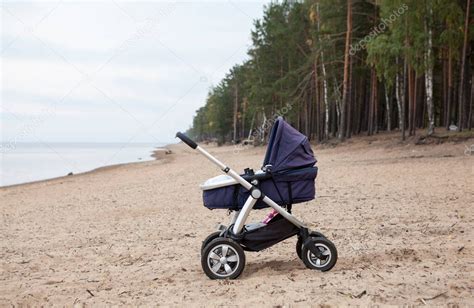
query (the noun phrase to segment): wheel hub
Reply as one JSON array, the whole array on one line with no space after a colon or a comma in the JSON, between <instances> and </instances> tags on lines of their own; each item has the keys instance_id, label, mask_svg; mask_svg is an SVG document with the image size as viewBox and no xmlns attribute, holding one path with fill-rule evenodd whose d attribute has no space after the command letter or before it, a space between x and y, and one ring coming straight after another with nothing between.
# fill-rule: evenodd
<instances>
[{"instance_id":1,"label":"wheel hub","mask_svg":"<svg viewBox=\"0 0 474 308\"><path fill-rule=\"evenodd\" d=\"M317 267L322 267L326 265L331 260L332 256L329 249L326 245L319 243L315 245L318 250L319 250L321 254L321 258L316 257L312 252L308 250L308 258L313 265Z\"/></svg>"},{"instance_id":2,"label":"wheel hub","mask_svg":"<svg viewBox=\"0 0 474 308\"><path fill-rule=\"evenodd\" d=\"M216 275L220 277L227 277L233 274L237 268L240 262L237 252L234 248L229 245L222 244L213 248L209 253L207 259L208 265L212 272Z\"/></svg>"}]
</instances>

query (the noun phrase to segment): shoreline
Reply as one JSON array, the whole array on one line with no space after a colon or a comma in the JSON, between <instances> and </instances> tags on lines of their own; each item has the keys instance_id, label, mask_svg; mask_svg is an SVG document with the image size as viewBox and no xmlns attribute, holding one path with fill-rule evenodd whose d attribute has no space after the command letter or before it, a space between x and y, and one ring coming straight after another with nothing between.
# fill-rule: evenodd
<instances>
[{"instance_id":1,"label":"shoreline","mask_svg":"<svg viewBox=\"0 0 474 308\"><path fill-rule=\"evenodd\" d=\"M438 128L436 133L432 136L427 136L423 130L420 130L418 135L412 136L407 136L406 140L402 141L397 130L390 132L380 132L379 134L370 136L356 136L342 142L336 139L332 139L319 143L311 142L312 148L317 151L319 150L336 149L344 150L345 147L351 147L355 144L362 148L367 147L380 147L390 149L400 147L412 147L415 149L427 146L435 146L445 144L455 145L468 143L468 146L474 146L474 131L457 132L449 131L443 131L442 128ZM69 175L60 176L28 182L9 185L4 186L0 186L0 191L11 188L31 185L59 180L71 179L75 177L103 172L131 165L136 165L165 160L167 162L174 157L178 149L183 149L183 143L181 142L168 144L161 147L155 147L150 153L149 157L154 158L146 161L137 161L108 165L98 167L90 170ZM231 144L225 144L220 147L213 143L210 143L205 146L211 148L227 148L236 146ZM265 145L253 146L244 147L244 151L250 149L265 148ZM406 153L409 154L408 148Z\"/></svg>"},{"instance_id":2,"label":"shoreline","mask_svg":"<svg viewBox=\"0 0 474 308\"><path fill-rule=\"evenodd\" d=\"M53 181L71 179L75 177L87 175L92 174L99 172L103 172L119 168L126 166L138 164L144 164L157 161L165 160L168 158L167 155L174 154L171 149L175 144L168 144L161 147L154 147L154 149L150 151L149 157L153 159L147 160L135 161L116 164L107 165L98 167L87 171L70 174L49 178L14 184L2 186L0 186L0 191L6 189L32 185L51 182Z\"/></svg>"}]
</instances>

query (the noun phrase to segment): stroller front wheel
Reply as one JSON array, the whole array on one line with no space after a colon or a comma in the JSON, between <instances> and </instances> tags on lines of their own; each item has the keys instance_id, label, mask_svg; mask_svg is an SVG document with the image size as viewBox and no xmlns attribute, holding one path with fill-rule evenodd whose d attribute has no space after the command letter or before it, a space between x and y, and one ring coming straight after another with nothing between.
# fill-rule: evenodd
<instances>
[{"instance_id":1,"label":"stroller front wheel","mask_svg":"<svg viewBox=\"0 0 474 308\"><path fill-rule=\"evenodd\" d=\"M202 251L201 259L201 263L203 270L208 277L212 279L236 279L242 272L245 265L245 256L243 248L237 243L231 239L227 238L216 238L207 244Z\"/></svg>"},{"instance_id":2,"label":"stroller front wheel","mask_svg":"<svg viewBox=\"0 0 474 308\"><path fill-rule=\"evenodd\" d=\"M306 267L310 269L314 269L322 271L327 271L333 268L337 261L337 250L334 244L330 241L328 239L319 237L320 238L311 238L307 239L303 245L302 254L302 259Z\"/></svg>"},{"instance_id":3,"label":"stroller front wheel","mask_svg":"<svg viewBox=\"0 0 474 308\"><path fill-rule=\"evenodd\" d=\"M296 245L296 252L300 260L302 258L303 240L301 236L298 236L298 239ZM320 237L325 238L327 237L325 235L321 233L316 231L312 231L311 233L310 231L310 237L312 238L316 238Z\"/></svg>"}]
</instances>

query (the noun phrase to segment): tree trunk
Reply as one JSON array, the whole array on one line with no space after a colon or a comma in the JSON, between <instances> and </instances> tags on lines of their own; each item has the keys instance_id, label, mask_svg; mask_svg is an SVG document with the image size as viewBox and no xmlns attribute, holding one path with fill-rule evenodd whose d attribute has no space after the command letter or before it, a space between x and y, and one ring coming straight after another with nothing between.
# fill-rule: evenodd
<instances>
[{"instance_id":1,"label":"tree trunk","mask_svg":"<svg viewBox=\"0 0 474 308\"><path fill-rule=\"evenodd\" d=\"M328 92L327 76L324 58L323 48L321 48L321 61L323 88L323 96L325 108L325 116L324 133L324 137L326 140L329 136L329 123L330 115L329 111ZM322 42L320 34L320 18L319 3L316 4L317 16L317 22L318 40L320 44L322 46Z\"/></svg>"},{"instance_id":2,"label":"tree trunk","mask_svg":"<svg viewBox=\"0 0 474 308\"><path fill-rule=\"evenodd\" d=\"M370 111L370 106L372 91L372 81L371 76L367 83L367 79L364 79L364 88L363 86L364 91L362 96L361 105L361 120L359 133L362 131L368 131L368 125L369 121L368 119ZM369 72L372 74L372 71Z\"/></svg>"},{"instance_id":3,"label":"tree trunk","mask_svg":"<svg viewBox=\"0 0 474 308\"><path fill-rule=\"evenodd\" d=\"M447 105L447 52L444 48L442 52L442 110L440 113L440 126L446 126L446 121L447 115L446 117Z\"/></svg>"},{"instance_id":4,"label":"tree trunk","mask_svg":"<svg viewBox=\"0 0 474 308\"><path fill-rule=\"evenodd\" d=\"M317 137L318 142L322 141L321 134L321 116L320 99L320 95L318 78L317 65L317 59L316 57L313 64L314 80L314 87L315 107L315 133Z\"/></svg>"},{"instance_id":5,"label":"tree trunk","mask_svg":"<svg viewBox=\"0 0 474 308\"><path fill-rule=\"evenodd\" d=\"M279 96L279 108L277 109L281 110L283 107L283 99L282 95L283 91L283 83L280 82L280 92L278 96ZM284 55L280 54L280 80L282 79L284 75L283 72L283 56Z\"/></svg>"},{"instance_id":6,"label":"tree trunk","mask_svg":"<svg viewBox=\"0 0 474 308\"><path fill-rule=\"evenodd\" d=\"M245 134L246 136L245 129L245 125L246 117L247 113L248 101L247 97L244 97L242 103L242 116L241 120L240 137L241 139L245 139Z\"/></svg>"},{"instance_id":7,"label":"tree trunk","mask_svg":"<svg viewBox=\"0 0 474 308\"><path fill-rule=\"evenodd\" d=\"M412 129L413 117L413 79L412 81L413 77L411 66L409 66L408 69L408 123L409 137L410 135L411 137L413 128Z\"/></svg>"},{"instance_id":8,"label":"tree trunk","mask_svg":"<svg viewBox=\"0 0 474 308\"><path fill-rule=\"evenodd\" d=\"M474 75L471 75L471 89L470 102L469 106L470 106L469 110L468 125L468 129L471 130L472 126L472 113L473 105L474 87Z\"/></svg>"},{"instance_id":9,"label":"tree trunk","mask_svg":"<svg viewBox=\"0 0 474 308\"><path fill-rule=\"evenodd\" d=\"M333 83L335 101L336 103L332 105L335 105L335 123L333 123L333 127L332 136L337 137L337 133L340 127L341 111L341 105L342 103L340 90L339 85L335 76L334 76L333 80L334 84Z\"/></svg>"},{"instance_id":10,"label":"tree trunk","mask_svg":"<svg viewBox=\"0 0 474 308\"><path fill-rule=\"evenodd\" d=\"M233 143L236 144L237 142L238 134L237 129L238 111L238 86L236 82L234 90L234 101L233 120Z\"/></svg>"},{"instance_id":11,"label":"tree trunk","mask_svg":"<svg viewBox=\"0 0 474 308\"><path fill-rule=\"evenodd\" d=\"M374 126L373 130L375 134L378 134L378 81L377 76L375 70L374 72L374 99L373 106L374 110L373 115L374 117L373 128Z\"/></svg>"},{"instance_id":12,"label":"tree trunk","mask_svg":"<svg viewBox=\"0 0 474 308\"><path fill-rule=\"evenodd\" d=\"M426 107L424 103L422 103L426 101L426 94L425 87L424 76L421 76L424 78L419 78L419 84L417 92L418 96L417 102L423 102L419 105L418 109L417 128L423 129L422 128L426 127L425 115Z\"/></svg>"},{"instance_id":13,"label":"tree trunk","mask_svg":"<svg viewBox=\"0 0 474 308\"><path fill-rule=\"evenodd\" d=\"M308 131L308 135L307 135L310 140L314 140L314 133L313 129L314 117L314 113L315 105L313 105L313 98L314 100L313 93L313 83L311 82L309 89L308 97L307 101L308 107L308 113L307 117L308 123L307 122Z\"/></svg>"},{"instance_id":14,"label":"tree trunk","mask_svg":"<svg viewBox=\"0 0 474 308\"><path fill-rule=\"evenodd\" d=\"M323 80L323 93L325 112L324 135L324 137L326 140L329 136L329 112L328 91L327 78L324 61L322 64ZM323 52L321 52L321 58L323 62Z\"/></svg>"},{"instance_id":15,"label":"tree trunk","mask_svg":"<svg viewBox=\"0 0 474 308\"><path fill-rule=\"evenodd\" d=\"M335 136L337 127L337 121L338 117L337 112L337 104L335 103L334 102L331 106L331 120L329 121L331 124L331 128L330 135L331 137Z\"/></svg>"},{"instance_id":16,"label":"tree trunk","mask_svg":"<svg viewBox=\"0 0 474 308\"><path fill-rule=\"evenodd\" d=\"M391 95L389 95L389 90L386 83L385 84L385 92L386 110L386 115L387 131L390 132L391 130Z\"/></svg>"},{"instance_id":17,"label":"tree trunk","mask_svg":"<svg viewBox=\"0 0 474 308\"><path fill-rule=\"evenodd\" d=\"M367 133L369 136L373 134L374 112L375 95L376 79L376 75L375 70L372 66L371 73L370 94L369 105L368 116Z\"/></svg>"},{"instance_id":18,"label":"tree trunk","mask_svg":"<svg viewBox=\"0 0 474 308\"><path fill-rule=\"evenodd\" d=\"M403 80L400 76L399 70L396 74L396 89L395 93L397 102L398 114L399 125L398 126L400 131L402 131L404 125L404 121L403 117L404 113L402 108L405 94L404 89L402 92L403 84ZM396 62L397 68L399 65L399 57L398 59L397 57Z\"/></svg>"},{"instance_id":19,"label":"tree trunk","mask_svg":"<svg viewBox=\"0 0 474 308\"><path fill-rule=\"evenodd\" d=\"M434 125L435 127L434 118L433 90L433 76L432 53L432 30L431 26L430 21L432 14L432 9L431 4L432 3L428 2L429 7L428 12L428 16L425 20L425 31L428 35L424 62L425 60L425 77L426 99L426 103L428 114L428 135L432 135L434 132Z\"/></svg>"},{"instance_id":20,"label":"tree trunk","mask_svg":"<svg viewBox=\"0 0 474 308\"><path fill-rule=\"evenodd\" d=\"M465 70L466 62L466 57L468 41L469 19L470 13L470 6L471 0L467 0L466 9L465 23L464 32L464 40L462 53L460 73L460 80L458 98L459 96L458 103L459 107L458 108L458 130L462 132L463 126L463 111L464 89Z\"/></svg>"},{"instance_id":21,"label":"tree trunk","mask_svg":"<svg viewBox=\"0 0 474 308\"><path fill-rule=\"evenodd\" d=\"M352 105L352 81L352 70L353 62L354 61L350 60L349 73L348 87L347 102L347 119L346 134L346 138L351 138L352 132L352 120L353 116Z\"/></svg>"},{"instance_id":22,"label":"tree trunk","mask_svg":"<svg viewBox=\"0 0 474 308\"><path fill-rule=\"evenodd\" d=\"M453 80L452 75L453 77L452 68L452 52L450 47L448 50L448 85L447 98L446 117L445 124L446 130L449 130L449 126L451 125L451 109L453 93Z\"/></svg>"},{"instance_id":23,"label":"tree trunk","mask_svg":"<svg viewBox=\"0 0 474 308\"><path fill-rule=\"evenodd\" d=\"M405 120L406 100L406 86L407 82L408 66L406 59L404 61L404 74L402 91L403 95L402 104L402 139L404 142L406 138L405 135Z\"/></svg>"},{"instance_id":24,"label":"tree trunk","mask_svg":"<svg viewBox=\"0 0 474 308\"><path fill-rule=\"evenodd\" d=\"M309 94L307 94L305 99L304 101L303 112L304 128L305 135L308 136L310 135L309 127L309 123L310 105L309 107L310 99Z\"/></svg>"},{"instance_id":25,"label":"tree trunk","mask_svg":"<svg viewBox=\"0 0 474 308\"><path fill-rule=\"evenodd\" d=\"M359 135L362 130L362 124L365 123L364 121L366 101L366 78L365 74L360 78L359 79L359 87L357 91L358 92L357 105L357 116L356 131Z\"/></svg>"},{"instance_id":26,"label":"tree trunk","mask_svg":"<svg viewBox=\"0 0 474 308\"><path fill-rule=\"evenodd\" d=\"M414 84L413 83L412 90L413 90L412 97L412 109L413 107L412 114L412 123L411 128L412 126L412 131L411 135L415 136L416 132L417 107L418 91L418 74L414 70L412 71L413 75L412 80Z\"/></svg>"},{"instance_id":27,"label":"tree trunk","mask_svg":"<svg viewBox=\"0 0 474 308\"><path fill-rule=\"evenodd\" d=\"M342 97L341 112L339 132L338 139L344 139L345 135L345 127L346 121L345 117L346 115L346 111L347 101L350 95L349 90L349 71L350 53L349 55L351 37L352 27L352 15L351 0L347 0L347 28L345 45L344 64L343 90Z\"/></svg>"}]
</instances>

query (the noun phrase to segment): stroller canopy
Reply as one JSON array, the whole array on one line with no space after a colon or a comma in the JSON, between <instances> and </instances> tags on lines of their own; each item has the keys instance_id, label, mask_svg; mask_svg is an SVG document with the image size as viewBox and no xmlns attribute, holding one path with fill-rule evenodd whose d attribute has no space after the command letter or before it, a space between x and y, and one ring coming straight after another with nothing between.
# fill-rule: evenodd
<instances>
[{"instance_id":1,"label":"stroller canopy","mask_svg":"<svg viewBox=\"0 0 474 308\"><path fill-rule=\"evenodd\" d=\"M284 121L282 117L278 117L273 126L270 135L269 143L267 149L264 161L262 166L272 165L271 170L274 172L297 168L313 166L316 162L313 152L310 146L308 138Z\"/></svg>"}]
</instances>

